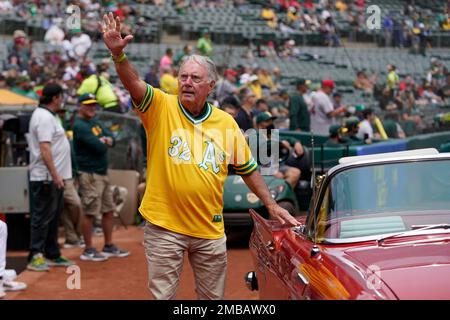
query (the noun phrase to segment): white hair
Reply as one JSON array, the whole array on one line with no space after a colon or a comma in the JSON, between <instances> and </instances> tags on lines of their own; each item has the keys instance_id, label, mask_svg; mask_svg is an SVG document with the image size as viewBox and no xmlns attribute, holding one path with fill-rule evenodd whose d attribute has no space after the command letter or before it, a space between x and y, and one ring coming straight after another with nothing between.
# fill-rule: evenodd
<instances>
[{"instance_id":1,"label":"white hair","mask_svg":"<svg viewBox=\"0 0 450 320\"><path fill-rule=\"evenodd\" d=\"M218 80L218 75L215 63L209 58L209 57L196 54L191 54L193 55L187 55L182 58L179 70L181 70L182 66L187 62L190 61L194 61L199 64L206 68L206 69L208 73L208 80L211 81L213 80L216 81Z\"/></svg>"}]
</instances>

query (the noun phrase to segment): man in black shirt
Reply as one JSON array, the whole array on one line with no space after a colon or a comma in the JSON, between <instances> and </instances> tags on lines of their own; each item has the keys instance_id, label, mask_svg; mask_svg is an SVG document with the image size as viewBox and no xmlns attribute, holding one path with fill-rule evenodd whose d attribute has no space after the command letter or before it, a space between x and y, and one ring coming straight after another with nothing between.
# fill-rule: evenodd
<instances>
[{"instance_id":1,"label":"man in black shirt","mask_svg":"<svg viewBox=\"0 0 450 320\"><path fill-rule=\"evenodd\" d=\"M250 89L246 88L240 92L241 107L238 111L235 119L241 129L245 131L249 129L254 128L253 118L253 114L252 110L255 104L256 100L256 96Z\"/></svg>"}]
</instances>

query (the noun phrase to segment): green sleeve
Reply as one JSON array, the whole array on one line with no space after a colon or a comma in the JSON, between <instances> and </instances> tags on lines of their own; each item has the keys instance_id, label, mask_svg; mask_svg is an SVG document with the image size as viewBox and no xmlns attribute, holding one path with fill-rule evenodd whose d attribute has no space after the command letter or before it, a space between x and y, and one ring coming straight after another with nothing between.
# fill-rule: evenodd
<instances>
[{"instance_id":1,"label":"green sleeve","mask_svg":"<svg viewBox=\"0 0 450 320\"><path fill-rule=\"evenodd\" d=\"M299 128L298 119L298 112L299 98L295 95L289 99L289 107L288 105L289 111L290 124L289 128L290 130L294 130L298 128Z\"/></svg>"},{"instance_id":2,"label":"green sleeve","mask_svg":"<svg viewBox=\"0 0 450 320\"><path fill-rule=\"evenodd\" d=\"M300 114L298 127L303 131L310 131L310 117L309 113L308 108L305 101L304 101L303 97L300 97L299 105L300 107L299 114Z\"/></svg>"}]
</instances>

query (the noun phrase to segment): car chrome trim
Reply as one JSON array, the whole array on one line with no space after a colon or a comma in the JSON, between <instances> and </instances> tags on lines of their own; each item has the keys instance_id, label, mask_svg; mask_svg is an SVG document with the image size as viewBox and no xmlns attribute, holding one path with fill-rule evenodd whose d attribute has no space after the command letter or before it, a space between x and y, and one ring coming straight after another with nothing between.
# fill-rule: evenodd
<instances>
[{"instance_id":1,"label":"car chrome trim","mask_svg":"<svg viewBox=\"0 0 450 320\"><path fill-rule=\"evenodd\" d=\"M377 241L380 237L380 235L370 235L372 236L358 237L341 239L335 238L328 238L323 241L322 244L342 244L358 242ZM419 230L422 232L418 232L413 234L409 234L405 235L405 237L410 236L421 236L425 235L444 234L450 234L450 230L445 230L445 231L438 229L434 230ZM394 233L390 233L383 235L383 237L387 237L399 235L397 234L399 233L395 232ZM415 230L409 230L412 231L417 231ZM430 241L432 240L431 238Z\"/></svg>"},{"instance_id":2,"label":"car chrome trim","mask_svg":"<svg viewBox=\"0 0 450 320\"><path fill-rule=\"evenodd\" d=\"M344 169L355 167L359 167L363 165L371 165L386 164L404 162L412 162L420 160L435 160L450 159L450 153L441 153L432 155L400 156L393 156L388 158L384 158L378 154L379 158L367 160L361 159L362 160L357 159L352 162L339 164L331 168L327 173L327 178L335 173ZM365 157L363 156L356 156L359 157Z\"/></svg>"},{"instance_id":3,"label":"car chrome trim","mask_svg":"<svg viewBox=\"0 0 450 320\"><path fill-rule=\"evenodd\" d=\"M349 163L365 161L374 160L379 160L397 158L409 156L415 156L413 157L424 155L429 155L427 156L439 154L439 152L434 148L426 148L424 149L418 149L403 151L394 152L377 154L373 154L356 156L352 156L344 157L339 159L339 164L345 164Z\"/></svg>"},{"instance_id":4,"label":"car chrome trim","mask_svg":"<svg viewBox=\"0 0 450 320\"><path fill-rule=\"evenodd\" d=\"M309 282L305 275L300 271L297 271L297 275L299 280L301 280L305 286L309 285Z\"/></svg>"}]
</instances>

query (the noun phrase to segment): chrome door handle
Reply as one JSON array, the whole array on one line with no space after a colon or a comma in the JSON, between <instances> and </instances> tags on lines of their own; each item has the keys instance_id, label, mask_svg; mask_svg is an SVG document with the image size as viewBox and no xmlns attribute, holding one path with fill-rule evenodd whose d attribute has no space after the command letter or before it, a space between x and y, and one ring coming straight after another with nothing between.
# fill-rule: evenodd
<instances>
[{"instance_id":1,"label":"chrome door handle","mask_svg":"<svg viewBox=\"0 0 450 320\"><path fill-rule=\"evenodd\" d=\"M299 271L298 270L297 275L298 279L306 286L309 285L309 282L305 275L303 275L303 273Z\"/></svg>"}]
</instances>

